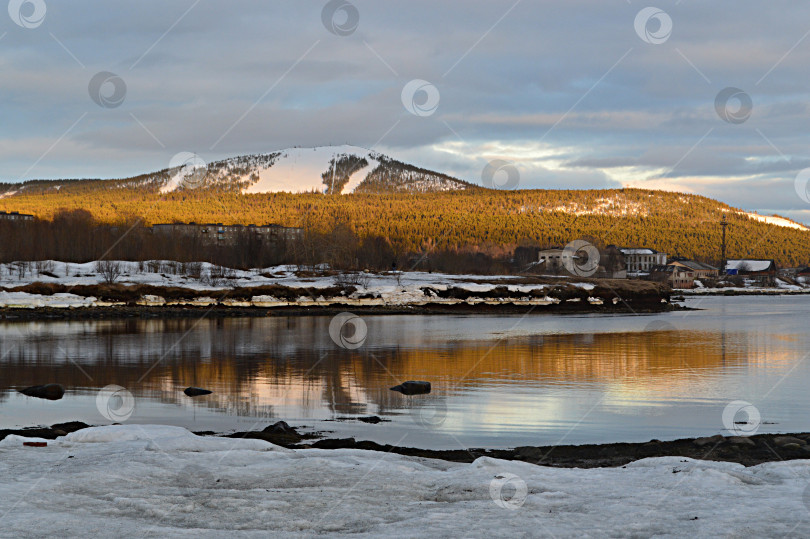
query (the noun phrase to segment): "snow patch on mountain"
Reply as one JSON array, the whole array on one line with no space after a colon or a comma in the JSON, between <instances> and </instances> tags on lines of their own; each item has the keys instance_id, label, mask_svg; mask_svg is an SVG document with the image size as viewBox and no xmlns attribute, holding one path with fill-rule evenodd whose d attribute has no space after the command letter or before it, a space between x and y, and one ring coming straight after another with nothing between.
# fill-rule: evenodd
<instances>
[{"instance_id":1,"label":"snow patch on mountain","mask_svg":"<svg viewBox=\"0 0 810 539\"><path fill-rule=\"evenodd\" d=\"M273 153L236 157L201 166L193 161L143 178L147 182L158 181L162 194L178 190L211 187L252 194L281 192L298 193L314 192L328 194L347 194L357 192L429 192L467 189L470 185L457 179L400 162L368 149L349 145L302 148L292 148Z\"/></svg>"},{"instance_id":2,"label":"snow patch on mountain","mask_svg":"<svg viewBox=\"0 0 810 539\"><path fill-rule=\"evenodd\" d=\"M746 212L740 212L752 219L765 223L783 227L791 228L804 231L808 231L810 229L805 226L790 220L777 216L769 216Z\"/></svg>"},{"instance_id":3,"label":"snow patch on mountain","mask_svg":"<svg viewBox=\"0 0 810 539\"><path fill-rule=\"evenodd\" d=\"M323 175L335 170L333 163L342 157L353 156L364 159L369 163L351 174L348 183L340 190L342 194L351 193L365 178L368 173L379 165L379 161L375 158L377 154L367 149L354 146L337 146L306 148L294 148L282 151L278 159L272 166L260 169L258 173L258 180L245 189L245 193L291 192L295 193L306 192L325 192L331 185L324 180Z\"/></svg>"}]
</instances>

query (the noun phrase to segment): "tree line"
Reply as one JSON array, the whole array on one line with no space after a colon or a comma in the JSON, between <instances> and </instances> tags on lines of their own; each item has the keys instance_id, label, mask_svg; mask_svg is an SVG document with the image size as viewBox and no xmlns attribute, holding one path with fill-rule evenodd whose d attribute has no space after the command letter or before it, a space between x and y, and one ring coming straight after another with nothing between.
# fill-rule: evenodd
<instances>
[{"instance_id":1,"label":"tree line","mask_svg":"<svg viewBox=\"0 0 810 539\"><path fill-rule=\"evenodd\" d=\"M222 241L208 240L200 235L188 235L181 233L155 233L142 219L134 219L113 224L97 222L88 210L63 210L56 213L51 221L37 220L20 222L0 221L0 263L52 260L79 263L110 260L140 261L169 260L181 263L206 262L230 268L248 269L290 264L302 269L314 269L324 264L333 269L383 271L393 269L409 269L431 271L497 273L512 271L511 252L487 253L473 249L457 249L437 248L435 242L426 242L417 250L403 250L387 238L380 236L359 236L349 222L341 221L324 230L307 223L299 235L266 238L245 229ZM97 271L104 273L116 269L108 265L96 264ZM47 274L49 266L36 267L38 272Z\"/></svg>"},{"instance_id":2,"label":"tree line","mask_svg":"<svg viewBox=\"0 0 810 539\"><path fill-rule=\"evenodd\" d=\"M129 187L101 188L102 181L79 184L81 188L57 190L43 186L0 199L0 210L27 212L47 221L65 220L64 215L83 210L97 231L82 242L109 245L121 231L135 224L183 222L221 222L227 224L275 224L306 229L308 238L293 248L228 247L225 254L204 252L209 256L231 258L242 264L246 261L313 261L319 257L356 260L358 267L366 264L390 266L395 259L401 267L423 257L436 269L462 261L487 267L507 263L520 247L563 246L574 239L587 239L600 248L610 245L649 248L718 265L721 257L721 218L728 219L727 258L775 259L780 266L795 267L810 263L810 232L764 224L720 202L700 196L634 189L606 190L547 190L504 191L477 189L466 191L413 194L404 193L339 195L274 193L249 195L231 191L187 190L162 194L155 189ZM115 254L123 259L125 254L169 253L168 257L183 259L191 249L184 245L164 245L145 230L131 232ZM48 252L90 255L80 249L51 246ZM331 238L338 237L352 247L336 247ZM44 246L54 242L43 236Z\"/></svg>"}]
</instances>

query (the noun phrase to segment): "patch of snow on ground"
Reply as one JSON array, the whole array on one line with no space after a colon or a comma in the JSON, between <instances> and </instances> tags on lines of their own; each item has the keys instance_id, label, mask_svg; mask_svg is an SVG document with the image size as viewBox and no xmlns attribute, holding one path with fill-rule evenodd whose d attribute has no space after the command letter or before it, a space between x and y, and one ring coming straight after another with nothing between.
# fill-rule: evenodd
<instances>
[{"instance_id":1,"label":"patch of snow on ground","mask_svg":"<svg viewBox=\"0 0 810 539\"><path fill-rule=\"evenodd\" d=\"M41 307L60 308L83 307L91 306L95 304L97 298L91 297L85 297L67 293L59 293L51 295L46 295L32 294L21 292L8 292L0 291L0 307L23 308L36 308Z\"/></svg>"},{"instance_id":2,"label":"patch of snow on ground","mask_svg":"<svg viewBox=\"0 0 810 539\"><path fill-rule=\"evenodd\" d=\"M746 537L805 536L810 535L810 518L802 496L810 480L808 461L777 462L746 468L737 464L669 457L646 459L619 468L563 469L482 457L467 465L361 450L316 450L279 451L261 441L270 451L261 451L254 440L221 439L215 445L174 428L128 425L95 428L82 442L78 434L49 443L47 448L22 447L22 439L12 435L0 444L0 510L3 536L100 536L211 537L223 535L243 537L295 537L319 535L365 537L521 537L546 535L559 538L590 536L637 537Z\"/></svg>"},{"instance_id":3,"label":"patch of snow on ground","mask_svg":"<svg viewBox=\"0 0 810 539\"><path fill-rule=\"evenodd\" d=\"M786 290L803 290L803 287L794 284L790 284L781 279L776 278L776 284L778 288Z\"/></svg>"}]
</instances>

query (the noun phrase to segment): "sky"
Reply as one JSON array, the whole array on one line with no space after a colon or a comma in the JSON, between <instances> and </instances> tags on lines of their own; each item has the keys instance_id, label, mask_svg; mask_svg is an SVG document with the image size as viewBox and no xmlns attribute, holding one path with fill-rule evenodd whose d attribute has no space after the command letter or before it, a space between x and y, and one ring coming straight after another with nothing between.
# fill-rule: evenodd
<instances>
[{"instance_id":1,"label":"sky","mask_svg":"<svg viewBox=\"0 0 810 539\"><path fill-rule=\"evenodd\" d=\"M269 152L294 146L354 144L481 185L492 162L498 163L495 184L503 187L571 189L629 187L664 189L705 195L751 211L779 214L810 225L808 128L810 117L810 4L778 0L766 3L743 0L732 2L659 1L653 6L633 0L492 0L396 1L362 0L242 1L188 0L123 2L34 0L10 0L7 17L0 13L0 182L53 178L119 178L164 169L178 152L194 152L208 162L236 155Z\"/></svg>"}]
</instances>

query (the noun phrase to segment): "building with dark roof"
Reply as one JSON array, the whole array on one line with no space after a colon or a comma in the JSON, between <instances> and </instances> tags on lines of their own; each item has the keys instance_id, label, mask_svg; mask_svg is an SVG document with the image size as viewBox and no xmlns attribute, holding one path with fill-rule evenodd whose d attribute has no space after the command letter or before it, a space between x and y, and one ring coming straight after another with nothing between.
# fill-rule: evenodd
<instances>
[{"instance_id":1,"label":"building with dark roof","mask_svg":"<svg viewBox=\"0 0 810 539\"><path fill-rule=\"evenodd\" d=\"M617 249L624 255L625 266L628 275L648 274L654 266L667 265L667 254L650 248L633 248L621 247Z\"/></svg>"},{"instance_id":2,"label":"building with dark roof","mask_svg":"<svg viewBox=\"0 0 810 539\"><path fill-rule=\"evenodd\" d=\"M30 221L34 220L34 215L26 214L22 214L18 212L12 212L0 211L0 220L11 221Z\"/></svg>"},{"instance_id":3,"label":"building with dark roof","mask_svg":"<svg viewBox=\"0 0 810 539\"><path fill-rule=\"evenodd\" d=\"M235 242L239 238L257 238L263 241L273 241L294 240L300 238L303 234L303 228L287 227L275 224L258 225L226 225L219 223L199 224L193 223L180 223L156 224L152 226L152 233L168 236L198 238L204 243L211 244L221 243L226 244Z\"/></svg>"},{"instance_id":4,"label":"building with dark roof","mask_svg":"<svg viewBox=\"0 0 810 539\"><path fill-rule=\"evenodd\" d=\"M676 289L689 289L694 288L695 272L682 265L670 264L666 265L657 265L650 269L650 280L668 283L671 288Z\"/></svg>"},{"instance_id":5,"label":"building with dark roof","mask_svg":"<svg viewBox=\"0 0 810 539\"><path fill-rule=\"evenodd\" d=\"M678 257L671 260L669 264L680 266L688 269L692 271L697 279L717 277L719 276L719 269L710 265L696 261L687 259L680 257Z\"/></svg>"}]
</instances>

